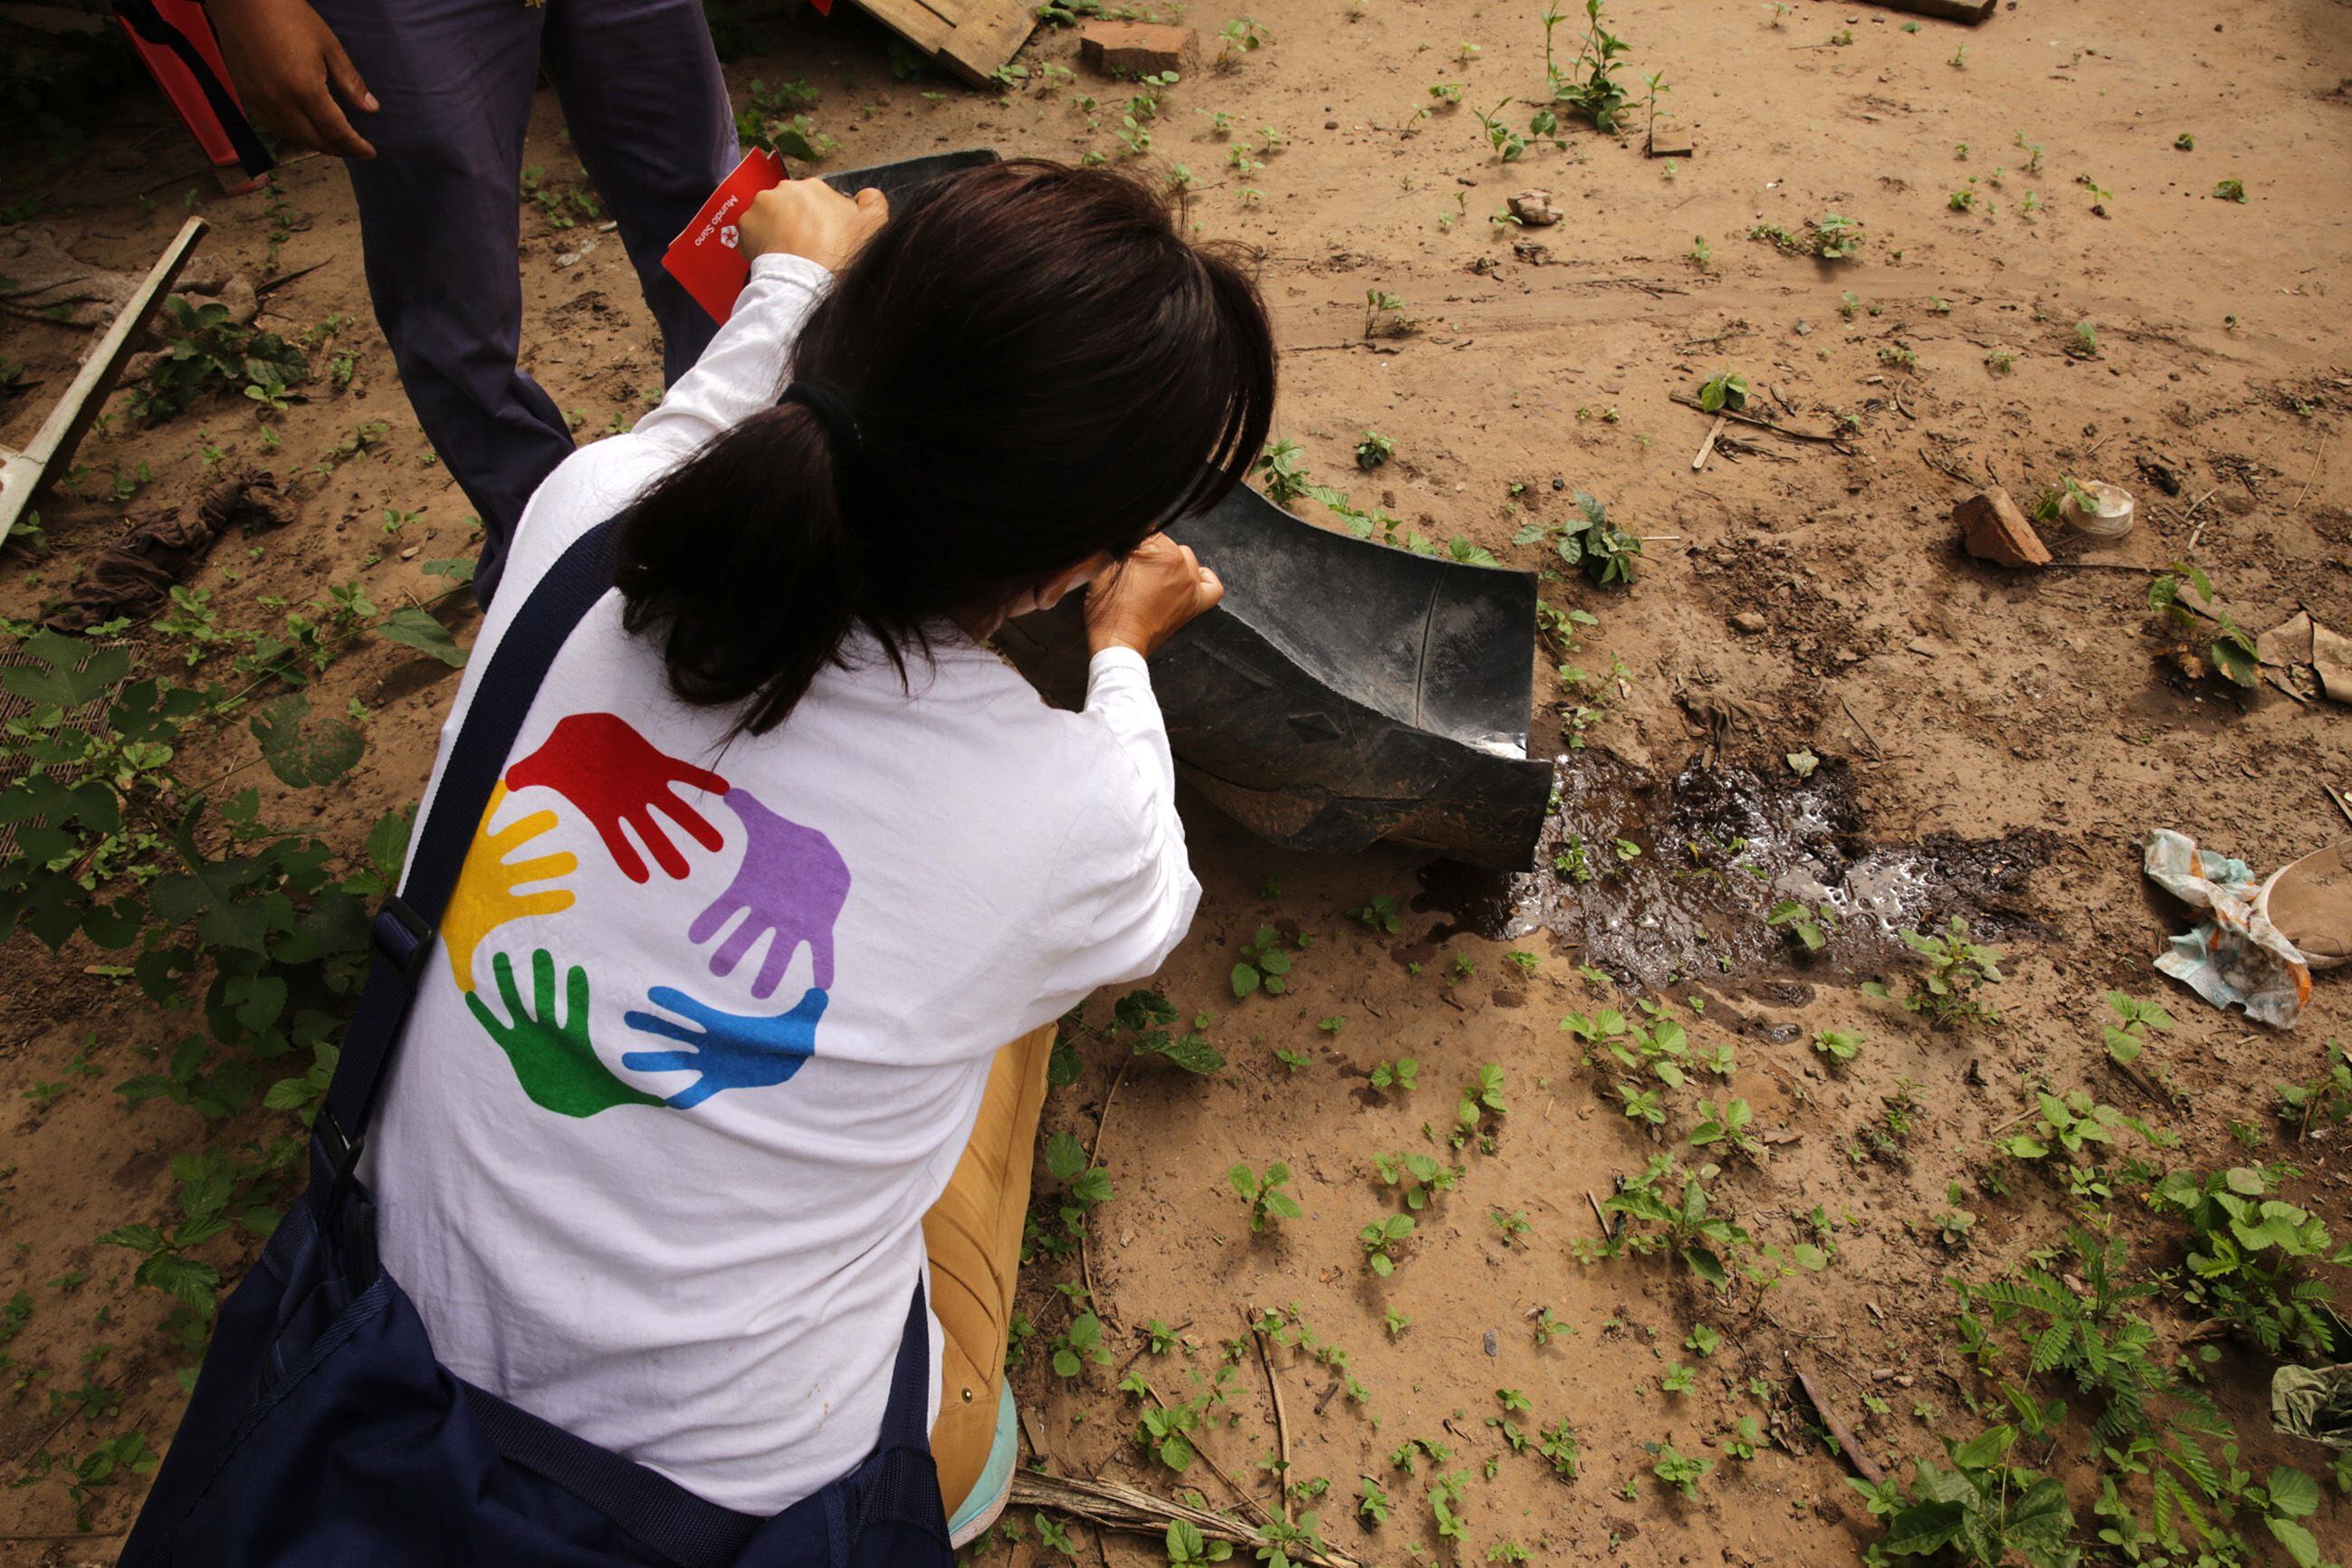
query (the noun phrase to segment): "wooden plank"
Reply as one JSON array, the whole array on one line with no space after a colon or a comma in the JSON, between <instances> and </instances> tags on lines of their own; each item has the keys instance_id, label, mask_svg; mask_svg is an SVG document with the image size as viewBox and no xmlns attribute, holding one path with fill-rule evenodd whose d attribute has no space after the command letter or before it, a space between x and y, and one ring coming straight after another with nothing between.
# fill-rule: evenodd
<instances>
[{"instance_id":1,"label":"wooden plank","mask_svg":"<svg viewBox=\"0 0 2352 1568\"><path fill-rule=\"evenodd\" d=\"M953 26L917 0L856 0L860 7L918 48L929 55L936 55L954 31Z\"/></svg>"},{"instance_id":2,"label":"wooden plank","mask_svg":"<svg viewBox=\"0 0 2352 1568\"><path fill-rule=\"evenodd\" d=\"M97 416L147 321L170 288L208 226L200 216L188 218L99 340L93 344L68 388L27 446L19 452L0 446L0 542L23 515L34 496L68 465L77 445Z\"/></svg>"},{"instance_id":3,"label":"wooden plank","mask_svg":"<svg viewBox=\"0 0 2352 1568\"><path fill-rule=\"evenodd\" d=\"M940 55L943 64L976 85L991 82L996 70L1010 62L1026 42L1036 23L1031 0L971 0L964 16Z\"/></svg>"},{"instance_id":4,"label":"wooden plank","mask_svg":"<svg viewBox=\"0 0 2352 1568\"><path fill-rule=\"evenodd\" d=\"M856 0L861 7L962 81L977 86L990 85L997 69L1012 60L1035 26L1032 0Z\"/></svg>"}]
</instances>

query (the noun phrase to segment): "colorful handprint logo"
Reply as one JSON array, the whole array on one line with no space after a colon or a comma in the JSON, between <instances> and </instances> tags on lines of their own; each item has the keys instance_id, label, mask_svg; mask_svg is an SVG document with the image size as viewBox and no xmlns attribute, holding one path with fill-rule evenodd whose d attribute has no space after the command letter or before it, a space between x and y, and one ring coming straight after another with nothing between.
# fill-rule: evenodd
<instances>
[{"instance_id":1,"label":"colorful handprint logo","mask_svg":"<svg viewBox=\"0 0 2352 1568\"><path fill-rule=\"evenodd\" d=\"M786 1084L813 1054L835 974L835 929L850 896L850 868L823 832L787 818L719 775L662 752L617 715L586 712L564 717L534 752L511 765L487 807L441 927L457 984L476 1021L502 1050L532 1103L566 1116L587 1117L624 1104L690 1110L722 1091ZM619 1064L633 1074L693 1073L692 1082L664 1096L634 1086L609 1068L591 1040L591 982L586 966L566 965L560 1005L556 953L535 944L530 954L531 994L526 1003L510 953L497 952L488 963L498 1002L480 994L476 954L491 931L512 921L551 916L628 921L629 910L589 909L563 881L580 873L579 857L567 851L519 859L517 854L573 814L593 829L622 877L659 898L646 857L669 882L693 882L720 864L711 854L690 860L671 829L708 852L723 850L727 838L678 786L723 799L741 826L742 851L728 882L686 925L685 947L719 942L707 963L711 976L728 979L766 939L748 992L763 1003L780 988L803 948L809 952L813 984L782 1014L730 1011L663 984L648 987L648 1006L624 1015L628 1028L675 1042L679 1048L626 1050ZM613 924L582 944L660 963L657 928ZM545 786L567 809L539 809L494 830L510 792Z\"/></svg>"}]
</instances>

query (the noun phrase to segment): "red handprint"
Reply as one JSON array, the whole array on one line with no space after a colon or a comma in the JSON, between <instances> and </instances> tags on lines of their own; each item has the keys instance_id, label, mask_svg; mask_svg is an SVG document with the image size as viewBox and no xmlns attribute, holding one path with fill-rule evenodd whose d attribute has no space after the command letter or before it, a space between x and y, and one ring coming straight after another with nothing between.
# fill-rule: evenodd
<instances>
[{"instance_id":1,"label":"red handprint","mask_svg":"<svg viewBox=\"0 0 2352 1568\"><path fill-rule=\"evenodd\" d=\"M627 824L670 879L684 879L689 870L687 859L652 813L661 811L707 850L721 848L723 835L678 796L674 785L687 784L712 795L724 795L730 785L719 775L678 761L656 750L623 719L610 713L583 713L564 717L538 751L509 766L504 779L511 791L543 784L557 791L590 819L618 868L632 882L645 883L650 879L644 860L621 829Z\"/></svg>"}]
</instances>

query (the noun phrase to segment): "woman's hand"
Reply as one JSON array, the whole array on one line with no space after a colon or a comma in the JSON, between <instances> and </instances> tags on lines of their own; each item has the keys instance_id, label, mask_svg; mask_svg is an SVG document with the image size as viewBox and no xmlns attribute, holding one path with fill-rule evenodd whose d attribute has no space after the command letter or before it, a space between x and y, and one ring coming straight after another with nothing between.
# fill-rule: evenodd
<instances>
[{"instance_id":1,"label":"woman's hand","mask_svg":"<svg viewBox=\"0 0 2352 1568\"><path fill-rule=\"evenodd\" d=\"M841 195L822 181L814 178L790 181L757 194L739 221L740 248L747 260L773 252L803 257L837 273L888 217L887 200L873 187L860 191L854 199Z\"/></svg>"},{"instance_id":2,"label":"woman's hand","mask_svg":"<svg viewBox=\"0 0 2352 1568\"><path fill-rule=\"evenodd\" d=\"M371 113L379 106L331 28L306 0L213 0L208 7L232 81L252 120L281 139L332 155L370 160L374 148L352 128L342 105Z\"/></svg>"},{"instance_id":3,"label":"woman's hand","mask_svg":"<svg viewBox=\"0 0 2352 1568\"><path fill-rule=\"evenodd\" d=\"M1200 564L1193 551L1162 535L1153 535L1124 561L1109 566L1090 583L1085 608L1092 654L1115 647L1127 647L1148 658L1183 625L1212 608L1223 597L1223 585L1214 571Z\"/></svg>"}]
</instances>

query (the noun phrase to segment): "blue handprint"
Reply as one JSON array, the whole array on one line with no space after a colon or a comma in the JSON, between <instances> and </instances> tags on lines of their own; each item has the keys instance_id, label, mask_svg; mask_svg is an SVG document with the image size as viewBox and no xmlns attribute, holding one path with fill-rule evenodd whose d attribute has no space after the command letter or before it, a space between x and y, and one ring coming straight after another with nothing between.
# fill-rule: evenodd
<instances>
[{"instance_id":1,"label":"blue handprint","mask_svg":"<svg viewBox=\"0 0 2352 1568\"><path fill-rule=\"evenodd\" d=\"M673 1109L691 1109L722 1089L773 1086L788 1081L814 1051L814 1037L829 998L824 989L811 988L791 1012L772 1016L735 1015L714 1008L674 988L656 985L648 994L652 1005L685 1017L698 1030L654 1013L632 1010L624 1020L631 1028L686 1043L691 1050L631 1051L622 1056L622 1066L636 1072L698 1071L700 1077L665 1102Z\"/></svg>"}]
</instances>

